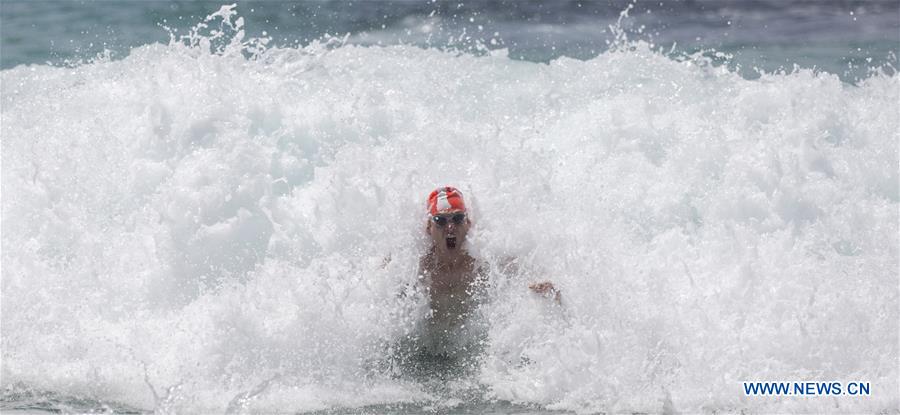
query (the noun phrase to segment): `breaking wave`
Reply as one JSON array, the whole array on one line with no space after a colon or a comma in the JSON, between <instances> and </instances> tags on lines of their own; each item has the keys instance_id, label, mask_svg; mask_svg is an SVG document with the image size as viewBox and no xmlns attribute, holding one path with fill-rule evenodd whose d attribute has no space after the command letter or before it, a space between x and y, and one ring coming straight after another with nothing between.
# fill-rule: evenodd
<instances>
[{"instance_id":1,"label":"breaking wave","mask_svg":"<svg viewBox=\"0 0 900 415\"><path fill-rule=\"evenodd\" d=\"M451 408L471 402L500 402L582 412L737 411L892 411L898 408L898 164L900 77L878 72L854 86L832 74L801 70L748 80L701 57L673 57L628 40L589 61L561 58L545 64L511 60L501 51L473 54L408 46L359 47L331 39L300 48L267 47L265 39L244 39L241 19L227 6L186 36L134 49L121 61L98 60L74 67L24 66L2 71L2 383L5 402L42 392L156 411L288 412L398 404ZM476 207L469 249L488 263L515 256L523 267L512 279L492 274L490 302L481 309L487 340L471 374L441 385L398 375L371 363L387 359L389 345L415 328L414 308L398 292L413 280L423 246L424 196L444 183L459 186ZM820 399L746 398L741 380L869 380L872 397ZM534 279L552 279L565 293L561 311L529 295L523 284Z\"/></svg>"}]
</instances>

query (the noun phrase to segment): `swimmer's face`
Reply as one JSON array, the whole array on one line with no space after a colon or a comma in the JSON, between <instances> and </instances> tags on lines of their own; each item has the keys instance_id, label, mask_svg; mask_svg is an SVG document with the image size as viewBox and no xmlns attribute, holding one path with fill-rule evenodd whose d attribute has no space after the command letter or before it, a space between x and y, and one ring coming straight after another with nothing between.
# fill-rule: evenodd
<instances>
[{"instance_id":1,"label":"swimmer's face","mask_svg":"<svg viewBox=\"0 0 900 415\"><path fill-rule=\"evenodd\" d=\"M464 242L468 231L471 225L468 215L462 211L440 213L430 217L427 226L427 231L438 253L445 254L450 254L459 252Z\"/></svg>"}]
</instances>

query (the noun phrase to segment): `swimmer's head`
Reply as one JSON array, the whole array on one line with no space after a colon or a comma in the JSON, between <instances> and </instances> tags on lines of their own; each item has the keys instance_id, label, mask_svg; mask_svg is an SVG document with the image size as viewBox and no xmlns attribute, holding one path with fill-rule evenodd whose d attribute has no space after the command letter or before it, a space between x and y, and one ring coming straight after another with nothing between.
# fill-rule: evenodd
<instances>
[{"instance_id":1,"label":"swimmer's head","mask_svg":"<svg viewBox=\"0 0 900 415\"><path fill-rule=\"evenodd\" d=\"M465 241L466 235L471 224L462 194L458 189L449 186L436 189L428 196L428 221L426 230L432 241L437 253L442 254L452 254L458 252Z\"/></svg>"}]
</instances>

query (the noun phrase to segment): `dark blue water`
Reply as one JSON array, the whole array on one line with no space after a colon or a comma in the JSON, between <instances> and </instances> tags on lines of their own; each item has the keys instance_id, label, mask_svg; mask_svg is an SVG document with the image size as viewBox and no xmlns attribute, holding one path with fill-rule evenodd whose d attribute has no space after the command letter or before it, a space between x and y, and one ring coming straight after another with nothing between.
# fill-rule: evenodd
<instances>
[{"instance_id":1,"label":"dark blue water","mask_svg":"<svg viewBox=\"0 0 900 415\"><path fill-rule=\"evenodd\" d=\"M632 7L622 24L631 39L644 39L662 48L683 54L714 50L731 56L719 57L748 77L754 77L758 69L768 72L795 67L816 68L841 76L845 81L853 81L886 64L894 66L900 49L900 1L743 1L553 1L450 2L421 0L417 1L370 1L238 2L237 10L246 20L245 30L250 37L272 37L271 46L301 46L327 35L346 36L351 44L407 44L474 51L506 48L511 58L544 62L562 56L589 59L608 49L613 36L609 28L626 8ZM2 45L0 63L3 69L25 64L74 64L107 52L113 59L126 57L132 47L169 40L168 27L180 34L220 7L223 2L187 1L11 1L0 2Z\"/></svg>"}]
</instances>

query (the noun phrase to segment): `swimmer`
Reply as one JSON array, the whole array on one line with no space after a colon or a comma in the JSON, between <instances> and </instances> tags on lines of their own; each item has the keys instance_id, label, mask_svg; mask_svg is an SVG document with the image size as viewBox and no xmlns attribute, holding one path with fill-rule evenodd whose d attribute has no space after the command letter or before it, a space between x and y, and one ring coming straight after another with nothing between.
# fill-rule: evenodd
<instances>
[{"instance_id":1,"label":"swimmer","mask_svg":"<svg viewBox=\"0 0 900 415\"><path fill-rule=\"evenodd\" d=\"M433 321L452 323L460 323L472 306L476 283L486 275L484 268L476 266L476 261L468 253L466 247L466 237L472 224L461 192L453 187L442 187L432 191L427 200L428 218L426 229L431 245L428 251L420 260L419 275L424 280L429 297ZM561 304L561 292L549 281L530 283L527 287L535 293Z\"/></svg>"},{"instance_id":2,"label":"swimmer","mask_svg":"<svg viewBox=\"0 0 900 415\"><path fill-rule=\"evenodd\" d=\"M484 343L485 327L482 320L475 316L476 311L485 300L489 265L472 257L467 250L467 235L473 224L461 192L453 187L442 187L432 191L427 200L427 219L425 230L429 240L429 248L419 261L416 289L427 303L427 313L421 316L422 330L397 344L401 364L427 371L434 366L436 359L450 358L466 360L465 356L475 356ZM532 292L557 304L561 304L560 292L550 281L535 282L527 286ZM500 268L508 270L517 268L514 259ZM390 262L390 257L386 257L383 267ZM410 360L410 356L419 356Z\"/></svg>"}]
</instances>

